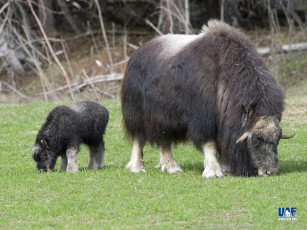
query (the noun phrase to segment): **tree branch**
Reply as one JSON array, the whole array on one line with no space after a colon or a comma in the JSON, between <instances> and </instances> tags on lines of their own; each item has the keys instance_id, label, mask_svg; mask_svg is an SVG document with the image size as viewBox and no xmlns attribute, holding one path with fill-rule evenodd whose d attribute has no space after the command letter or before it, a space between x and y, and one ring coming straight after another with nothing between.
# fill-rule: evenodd
<instances>
[{"instance_id":1,"label":"tree branch","mask_svg":"<svg viewBox=\"0 0 307 230\"><path fill-rule=\"evenodd\" d=\"M70 82L67 74L64 68L57 57L50 43L42 25L36 13L33 8L31 1L32 0L27 0L28 3L32 13L36 20L45 39L48 47L49 48L52 55L60 68L64 75L70 92L72 100L75 100L73 92L71 88Z\"/></svg>"},{"instance_id":2,"label":"tree branch","mask_svg":"<svg viewBox=\"0 0 307 230\"><path fill-rule=\"evenodd\" d=\"M268 47L257 48L257 51L260 56L264 56L269 55L273 53L289 52L302 50L306 50L307 48L307 43L296 43L292 44L286 44L279 47L274 48Z\"/></svg>"}]
</instances>

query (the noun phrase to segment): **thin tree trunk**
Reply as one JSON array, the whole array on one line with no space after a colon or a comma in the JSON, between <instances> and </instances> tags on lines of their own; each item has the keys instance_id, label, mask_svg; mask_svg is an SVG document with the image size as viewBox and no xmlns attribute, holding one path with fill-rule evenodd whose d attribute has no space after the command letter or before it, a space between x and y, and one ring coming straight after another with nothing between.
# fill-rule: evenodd
<instances>
[{"instance_id":1,"label":"thin tree trunk","mask_svg":"<svg viewBox=\"0 0 307 230\"><path fill-rule=\"evenodd\" d=\"M43 25L44 30L45 30L48 35L52 35L55 31L54 23L55 21L54 16L52 12L53 8L53 1L47 0L39 0L38 3L39 18Z\"/></svg>"},{"instance_id":2,"label":"thin tree trunk","mask_svg":"<svg viewBox=\"0 0 307 230\"><path fill-rule=\"evenodd\" d=\"M190 19L189 4L189 0L185 0L185 34L189 34L190 30Z\"/></svg>"},{"instance_id":3,"label":"thin tree trunk","mask_svg":"<svg viewBox=\"0 0 307 230\"><path fill-rule=\"evenodd\" d=\"M60 68L66 80L69 90L72 100L75 100L73 92L71 88L70 80L69 79L66 71L60 62L53 49L48 39L46 32L45 32L41 23L32 5L32 4L31 0L27 0L28 4L33 15L43 35L49 49L53 57Z\"/></svg>"},{"instance_id":4,"label":"thin tree trunk","mask_svg":"<svg viewBox=\"0 0 307 230\"><path fill-rule=\"evenodd\" d=\"M161 28L162 33L166 34L167 33L189 33L191 32L190 27L189 10L189 6L188 1L176 0L164 0L162 6L160 6L163 13L161 12L160 14L163 18Z\"/></svg>"},{"instance_id":5,"label":"thin tree trunk","mask_svg":"<svg viewBox=\"0 0 307 230\"><path fill-rule=\"evenodd\" d=\"M63 12L66 19L69 23L76 34L81 34L83 31L82 26L79 22L79 26L75 21L75 20L71 14L70 10L69 9L65 0L57 0L58 3L60 7L62 12Z\"/></svg>"},{"instance_id":6,"label":"thin tree trunk","mask_svg":"<svg viewBox=\"0 0 307 230\"><path fill-rule=\"evenodd\" d=\"M224 21L224 10L225 0L221 0L221 21Z\"/></svg>"}]
</instances>

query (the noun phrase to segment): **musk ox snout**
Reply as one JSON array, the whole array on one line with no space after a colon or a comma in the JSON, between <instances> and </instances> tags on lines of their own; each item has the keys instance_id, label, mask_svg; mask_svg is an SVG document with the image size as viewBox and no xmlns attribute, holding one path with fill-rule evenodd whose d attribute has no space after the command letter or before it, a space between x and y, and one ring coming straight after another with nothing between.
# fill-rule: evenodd
<instances>
[{"instance_id":1,"label":"musk ox snout","mask_svg":"<svg viewBox=\"0 0 307 230\"><path fill-rule=\"evenodd\" d=\"M273 127L266 127L261 129L257 129L253 131L249 135L247 140L248 150L251 156L252 163L258 170L258 175L261 176L276 174L278 172L279 162L277 151L278 141L279 143L279 138L281 134L281 129L277 126Z\"/></svg>"},{"instance_id":2,"label":"musk ox snout","mask_svg":"<svg viewBox=\"0 0 307 230\"><path fill-rule=\"evenodd\" d=\"M44 142L46 141L39 141L33 146L32 151L32 157L36 164L37 171L41 173L44 172L48 172L52 170L56 162L56 158L54 153L48 150L46 145L44 145Z\"/></svg>"},{"instance_id":3,"label":"musk ox snout","mask_svg":"<svg viewBox=\"0 0 307 230\"><path fill-rule=\"evenodd\" d=\"M38 157L34 159L36 163L36 167L38 172L49 172L54 168L56 161L57 158L51 154L47 154L43 152L37 156Z\"/></svg>"},{"instance_id":4,"label":"musk ox snout","mask_svg":"<svg viewBox=\"0 0 307 230\"><path fill-rule=\"evenodd\" d=\"M36 164L37 171L41 173L44 172L48 172L52 170L53 169L56 162L56 158L52 152L48 152L47 150L36 144L33 148L32 151L32 156Z\"/></svg>"},{"instance_id":5,"label":"musk ox snout","mask_svg":"<svg viewBox=\"0 0 307 230\"><path fill-rule=\"evenodd\" d=\"M255 161L256 164L258 164L258 175L261 176L267 176L276 174L278 172L279 164L279 159L277 153L267 152L263 154L266 154L265 158L260 162Z\"/></svg>"},{"instance_id":6,"label":"musk ox snout","mask_svg":"<svg viewBox=\"0 0 307 230\"><path fill-rule=\"evenodd\" d=\"M48 168L39 168L41 169L37 169L39 173L48 172L49 172L52 170Z\"/></svg>"},{"instance_id":7,"label":"musk ox snout","mask_svg":"<svg viewBox=\"0 0 307 230\"><path fill-rule=\"evenodd\" d=\"M253 164L255 165L258 170L257 169L257 174L260 176L266 176L276 174L278 171L279 165L278 161L279 162L277 154L273 153L274 154L266 153L254 153L254 155L252 155Z\"/></svg>"},{"instance_id":8,"label":"musk ox snout","mask_svg":"<svg viewBox=\"0 0 307 230\"><path fill-rule=\"evenodd\" d=\"M267 167L262 167L258 168L258 176L267 176L276 174L278 171L278 164L277 167L271 167L265 168Z\"/></svg>"},{"instance_id":9,"label":"musk ox snout","mask_svg":"<svg viewBox=\"0 0 307 230\"><path fill-rule=\"evenodd\" d=\"M235 142L238 144L243 143L247 138L247 143L248 151L250 155L252 163L258 171L257 173L259 176L263 176L275 174L278 172L278 163L279 161L277 151L277 147L280 139L288 139L293 137L294 135L290 136L282 135L282 129L278 126L279 120L275 117L261 117L255 124L252 128L242 134L240 138Z\"/></svg>"}]
</instances>

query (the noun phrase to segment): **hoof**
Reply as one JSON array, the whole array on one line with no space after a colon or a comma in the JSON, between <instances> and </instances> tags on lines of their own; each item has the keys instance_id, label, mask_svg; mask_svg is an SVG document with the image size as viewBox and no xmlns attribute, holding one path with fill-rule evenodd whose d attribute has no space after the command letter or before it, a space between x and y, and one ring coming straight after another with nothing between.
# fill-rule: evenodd
<instances>
[{"instance_id":1,"label":"hoof","mask_svg":"<svg viewBox=\"0 0 307 230\"><path fill-rule=\"evenodd\" d=\"M70 173L73 173L78 171L78 166L67 166L67 170L66 171Z\"/></svg>"},{"instance_id":2,"label":"hoof","mask_svg":"<svg viewBox=\"0 0 307 230\"><path fill-rule=\"evenodd\" d=\"M144 164L141 163L137 164L133 164L131 161L126 165L125 169L127 169L131 171L132 172L137 173L142 172L146 172L146 170Z\"/></svg>"},{"instance_id":3,"label":"hoof","mask_svg":"<svg viewBox=\"0 0 307 230\"><path fill-rule=\"evenodd\" d=\"M97 165L90 165L92 166L88 166L87 169L92 170L98 170L100 167Z\"/></svg>"},{"instance_id":4,"label":"hoof","mask_svg":"<svg viewBox=\"0 0 307 230\"><path fill-rule=\"evenodd\" d=\"M223 177L224 175L220 168L216 168L214 169L208 168L206 167L202 174L202 177L208 178L219 177Z\"/></svg>"},{"instance_id":5,"label":"hoof","mask_svg":"<svg viewBox=\"0 0 307 230\"><path fill-rule=\"evenodd\" d=\"M161 163L160 163L154 167L157 168L161 168L162 173L163 172L167 171L169 173L174 173L183 172L182 168L180 166L177 162L172 163L174 164L169 165Z\"/></svg>"}]
</instances>

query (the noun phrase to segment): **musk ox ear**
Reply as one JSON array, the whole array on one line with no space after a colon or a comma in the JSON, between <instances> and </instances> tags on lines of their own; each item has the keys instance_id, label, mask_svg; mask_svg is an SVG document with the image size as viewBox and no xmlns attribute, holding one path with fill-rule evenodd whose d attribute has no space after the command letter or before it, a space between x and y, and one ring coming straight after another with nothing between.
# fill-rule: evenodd
<instances>
[{"instance_id":1,"label":"musk ox ear","mask_svg":"<svg viewBox=\"0 0 307 230\"><path fill-rule=\"evenodd\" d=\"M288 139L292 138L297 134L289 135L284 135L282 134L280 138L281 139Z\"/></svg>"},{"instance_id":2,"label":"musk ox ear","mask_svg":"<svg viewBox=\"0 0 307 230\"><path fill-rule=\"evenodd\" d=\"M261 117L255 124L252 128L247 131L244 132L241 136L236 142L236 144L242 143L254 129L261 129L267 127L269 123L268 120L263 117Z\"/></svg>"}]
</instances>

